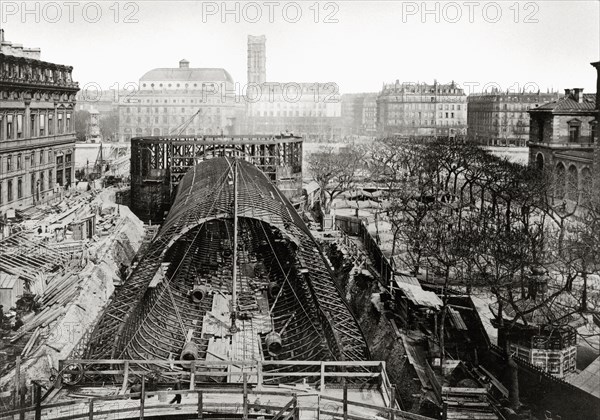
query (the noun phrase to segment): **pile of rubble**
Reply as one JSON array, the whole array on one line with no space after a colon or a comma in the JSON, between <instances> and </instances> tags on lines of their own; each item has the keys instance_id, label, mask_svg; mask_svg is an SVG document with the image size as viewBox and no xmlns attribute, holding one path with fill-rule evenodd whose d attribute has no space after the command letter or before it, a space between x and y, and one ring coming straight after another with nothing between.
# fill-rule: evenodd
<instances>
[{"instance_id":1,"label":"pile of rubble","mask_svg":"<svg viewBox=\"0 0 600 420\"><path fill-rule=\"evenodd\" d=\"M21 368L29 379L47 380L56 372L57 360L66 357L89 330L120 279L123 265L128 265L140 246L144 231L143 224L128 208L114 204L114 190L108 189L101 192L90 191L72 195L56 206L48 206L23 213L29 218L19 223L19 231L0 242L0 299L5 303L0 321L0 384L11 389L18 357ZM4 290L2 285L13 285Z\"/></svg>"}]
</instances>

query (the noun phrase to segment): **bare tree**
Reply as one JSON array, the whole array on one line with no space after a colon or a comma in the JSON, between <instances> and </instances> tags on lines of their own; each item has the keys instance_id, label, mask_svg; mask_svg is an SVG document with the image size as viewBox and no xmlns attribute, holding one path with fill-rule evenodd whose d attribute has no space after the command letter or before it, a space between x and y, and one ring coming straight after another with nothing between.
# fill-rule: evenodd
<instances>
[{"instance_id":1,"label":"bare tree","mask_svg":"<svg viewBox=\"0 0 600 420\"><path fill-rule=\"evenodd\" d=\"M355 184L359 170L362 166L362 161L364 154L362 151L354 148L345 149L342 151L337 151L330 147L326 147L321 151L313 153L308 157L308 168L312 178L319 186L321 207L326 214L329 214L332 201L341 194L352 189Z\"/></svg>"}]
</instances>

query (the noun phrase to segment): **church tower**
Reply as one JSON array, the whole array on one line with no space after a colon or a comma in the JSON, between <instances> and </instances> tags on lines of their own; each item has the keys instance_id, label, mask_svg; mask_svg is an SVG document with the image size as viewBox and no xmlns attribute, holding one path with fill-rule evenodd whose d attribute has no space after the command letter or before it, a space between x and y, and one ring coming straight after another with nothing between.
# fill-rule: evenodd
<instances>
[{"instance_id":1,"label":"church tower","mask_svg":"<svg viewBox=\"0 0 600 420\"><path fill-rule=\"evenodd\" d=\"M265 35L257 36L248 35L248 55L247 59L248 73L248 84L252 83L261 84L266 82L266 39Z\"/></svg>"}]
</instances>

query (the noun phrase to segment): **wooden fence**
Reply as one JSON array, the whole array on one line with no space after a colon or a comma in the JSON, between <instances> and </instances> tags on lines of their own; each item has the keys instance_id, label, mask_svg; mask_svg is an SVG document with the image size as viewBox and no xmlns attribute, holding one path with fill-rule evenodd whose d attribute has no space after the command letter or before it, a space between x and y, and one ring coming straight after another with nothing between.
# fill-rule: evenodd
<instances>
[{"instance_id":1,"label":"wooden fence","mask_svg":"<svg viewBox=\"0 0 600 420\"><path fill-rule=\"evenodd\" d=\"M65 375L100 378L101 383L109 382L110 378L123 378L118 395L97 396L73 399L58 403L42 404L42 395L40 386L36 384L34 405L0 413L0 419L29 418L39 419L46 417L63 420L120 414L126 417L143 418L149 416L179 414L171 404L158 404L146 405L147 397L158 396L161 402L176 394L195 395L193 402L187 401L179 405L182 414L201 419L205 416L221 413L233 414L244 419L255 418L258 414L271 419L286 419L317 418L321 415L337 418L363 420L372 416L358 416L356 412L371 410L384 415L389 419L432 420L431 419L396 409L395 398L395 389L390 383L385 371L385 362L303 361L189 361L142 360L73 360L60 361L61 371L58 381L65 380ZM383 406L349 400L348 395L348 382L354 378L377 378L377 390L383 398ZM298 393L293 387L273 388L263 386L264 378L286 378L294 377L318 379L320 389L311 394ZM190 382L189 389L160 391L148 390L146 376L155 369L160 369L160 376L169 378L184 377ZM243 378L241 383L214 384L198 383L196 379L201 376ZM271 399L289 398L285 404L253 403L249 402L249 395L264 396ZM226 398L218 403L206 401L207 397L222 394L242 395L241 404ZM141 392L125 393L132 376L140 377ZM338 398L323 394L328 387L343 388L343 398ZM302 406L297 399L312 396L318 399L316 406ZM224 366L229 368L219 372L210 369ZM299 366L309 369L300 373L295 370ZM271 371L263 368L268 366L278 369ZM109 404L116 404L121 407L111 408ZM234 366L242 371L231 371ZM310 417L303 411L313 412ZM248 385L257 385L253 390ZM349 413L354 408L354 414Z\"/></svg>"}]
</instances>

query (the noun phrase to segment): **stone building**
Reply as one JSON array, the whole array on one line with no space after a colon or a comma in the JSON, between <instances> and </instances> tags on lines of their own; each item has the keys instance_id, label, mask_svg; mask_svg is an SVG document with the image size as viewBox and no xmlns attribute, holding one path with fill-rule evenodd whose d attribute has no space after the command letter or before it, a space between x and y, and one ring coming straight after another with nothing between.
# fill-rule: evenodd
<instances>
[{"instance_id":1,"label":"stone building","mask_svg":"<svg viewBox=\"0 0 600 420\"><path fill-rule=\"evenodd\" d=\"M341 95L341 108L342 136L376 136L377 93L353 93L351 94L345 94Z\"/></svg>"},{"instance_id":2,"label":"stone building","mask_svg":"<svg viewBox=\"0 0 600 420\"><path fill-rule=\"evenodd\" d=\"M565 94L562 98L542 105L530 111L529 158L530 164L552 175L554 184L554 200L562 200L571 206L578 204L584 206L592 200L600 201L600 153L598 143L598 135L599 107L598 94L584 94L581 88L565 89ZM600 91L600 62L592 63L599 73L597 90Z\"/></svg>"},{"instance_id":3,"label":"stone building","mask_svg":"<svg viewBox=\"0 0 600 420\"><path fill-rule=\"evenodd\" d=\"M558 99L558 93L548 93L502 92L495 90L489 93L470 94L467 99L467 136L469 140L481 145L494 146L506 146L510 145L525 146L529 136L529 116L527 112L547 102Z\"/></svg>"},{"instance_id":4,"label":"stone building","mask_svg":"<svg viewBox=\"0 0 600 420\"><path fill-rule=\"evenodd\" d=\"M287 83L267 82L256 87L259 94L258 99L248 96L247 117L247 132L258 135L269 135L287 132L300 136L309 141L317 141L336 140L341 137L341 101L335 84L299 83Z\"/></svg>"},{"instance_id":5,"label":"stone building","mask_svg":"<svg viewBox=\"0 0 600 420\"><path fill-rule=\"evenodd\" d=\"M233 79L224 68L190 68L188 60L179 61L179 68L157 68L149 71L139 79L139 89L135 92L119 96L119 141L129 141L132 137L168 135L195 135L234 134L237 129L238 120L243 112L243 105L236 93Z\"/></svg>"},{"instance_id":6,"label":"stone building","mask_svg":"<svg viewBox=\"0 0 600 420\"><path fill-rule=\"evenodd\" d=\"M260 135L273 135L288 132L298 136L302 136L306 141L335 141L341 137L341 101L337 84L333 83L306 83L266 81L266 36L248 36L248 84L244 90L246 107L245 132Z\"/></svg>"},{"instance_id":7,"label":"stone building","mask_svg":"<svg viewBox=\"0 0 600 420\"><path fill-rule=\"evenodd\" d=\"M257 36L248 35L248 53L247 62L248 70L247 79L248 85L253 84L262 84L266 82L266 39L265 35Z\"/></svg>"},{"instance_id":8,"label":"stone building","mask_svg":"<svg viewBox=\"0 0 600 420\"><path fill-rule=\"evenodd\" d=\"M13 210L21 210L46 201L59 193L59 186L69 186L75 177L73 168L75 136L72 114L74 110L76 93L79 89L78 84L72 80L72 67L41 61L39 49L30 49L4 40L4 32L0 29L0 222L14 214Z\"/></svg>"},{"instance_id":9,"label":"stone building","mask_svg":"<svg viewBox=\"0 0 600 420\"><path fill-rule=\"evenodd\" d=\"M392 84L385 84L377 98L377 126L378 134L384 136L419 137L448 136L465 135L467 123L467 105L464 90L453 82L449 84L430 84L401 83L397 80Z\"/></svg>"}]
</instances>

